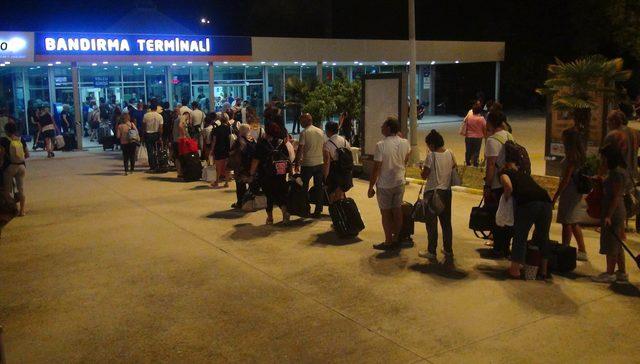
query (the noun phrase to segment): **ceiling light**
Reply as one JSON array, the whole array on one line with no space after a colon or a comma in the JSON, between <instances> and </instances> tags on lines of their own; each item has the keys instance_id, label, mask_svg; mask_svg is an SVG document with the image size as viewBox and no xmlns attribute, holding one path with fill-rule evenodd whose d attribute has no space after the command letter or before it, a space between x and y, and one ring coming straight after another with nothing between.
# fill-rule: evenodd
<instances>
[{"instance_id":1,"label":"ceiling light","mask_svg":"<svg viewBox=\"0 0 640 364\"><path fill-rule=\"evenodd\" d=\"M137 66L140 64L136 63L133 63L133 66Z\"/></svg>"},{"instance_id":2,"label":"ceiling light","mask_svg":"<svg viewBox=\"0 0 640 364\"><path fill-rule=\"evenodd\" d=\"M103 60L102 64L106 65L110 63L108 61L104 61Z\"/></svg>"},{"instance_id":3,"label":"ceiling light","mask_svg":"<svg viewBox=\"0 0 640 364\"><path fill-rule=\"evenodd\" d=\"M327 61L323 61L322 64L328 64L328 62Z\"/></svg>"},{"instance_id":4,"label":"ceiling light","mask_svg":"<svg viewBox=\"0 0 640 364\"><path fill-rule=\"evenodd\" d=\"M278 63L274 63L274 66L278 66L279 64Z\"/></svg>"},{"instance_id":5,"label":"ceiling light","mask_svg":"<svg viewBox=\"0 0 640 364\"><path fill-rule=\"evenodd\" d=\"M302 66L306 66L306 63L302 63Z\"/></svg>"},{"instance_id":6,"label":"ceiling light","mask_svg":"<svg viewBox=\"0 0 640 364\"><path fill-rule=\"evenodd\" d=\"M152 64L152 62L151 61L147 61L146 64Z\"/></svg>"},{"instance_id":7,"label":"ceiling light","mask_svg":"<svg viewBox=\"0 0 640 364\"><path fill-rule=\"evenodd\" d=\"M242 63L243 66L247 66L247 64L246 63Z\"/></svg>"},{"instance_id":8,"label":"ceiling light","mask_svg":"<svg viewBox=\"0 0 640 364\"><path fill-rule=\"evenodd\" d=\"M176 66L177 64L176 63L172 63L172 66Z\"/></svg>"},{"instance_id":9,"label":"ceiling light","mask_svg":"<svg viewBox=\"0 0 640 364\"><path fill-rule=\"evenodd\" d=\"M116 69L120 68L118 66L114 66L115 70Z\"/></svg>"},{"instance_id":10,"label":"ceiling light","mask_svg":"<svg viewBox=\"0 0 640 364\"><path fill-rule=\"evenodd\" d=\"M359 66L363 66L363 63L358 63Z\"/></svg>"},{"instance_id":11,"label":"ceiling light","mask_svg":"<svg viewBox=\"0 0 640 364\"><path fill-rule=\"evenodd\" d=\"M36 69L40 69L42 67L38 66L37 65Z\"/></svg>"},{"instance_id":12,"label":"ceiling light","mask_svg":"<svg viewBox=\"0 0 640 364\"><path fill-rule=\"evenodd\" d=\"M103 67L103 70L107 70L109 69L105 67L104 69Z\"/></svg>"},{"instance_id":13,"label":"ceiling light","mask_svg":"<svg viewBox=\"0 0 640 364\"><path fill-rule=\"evenodd\" d=\"M0 63L0 67L5 67L6 66L3 62L1 65Z\"/></svg>"},{"instance_id":14,"label":"ceiling light","mask_svg":"<svg viewBox=\"0 0 640 364\"><path fill-rule=\"evenodd\" d=\"M431 61L431 65L435 65L436 63L436 61Z\"/></svg>"},{"instance_id":15,"label":"ceiling light","mask_svg":"<svg viewBox=\"0 0 640 364\"><path fill-rule=\"evenodd\" d=\"M207 21L205 18L201 18L201 23L205 24Z\"/></svg>"},{"instance_id":16,"label":"ceiling light","mask_svg":"<svg viewBox=\"0 0 640 364\"><path fill-rule=\"evenodd\" d=\"M92 66L97 66L97 63L92 63Z\"/></svg>"},{"instance_id":17,"label":"ceiling light","mask_svg":"<svg viewBox=\"0 0 640 364\"><path fill-rule=\"evenodd\" d=\"M407 61L406 65L410 65L412 63L409 61Z\"/></svg>"},{"instance_id":18,"label":"ceiling light","mask_svg":"<svg viewBox=\"0 0 640 364\"><path fill-rule=\"evenodd\" d=\"M384 65L388 65L389 64L385 61L382 61L383 66Z\"/></svg>"},{"instance_id":19,"label":"ceiling light","mask_svg":"<svg viewBox=\"0 0 640 364\"><path fill-rule=\"evenodd\" d=\"M267 63L264 61L262 61L261 64L263 64L263 65Z\"/></svg>"},{"instance_id":20,"label":"ceiling light","mask_svg":"<svg viewBox=\"0 0 640 364\"><path fill-rule=\"evenodd\" d=\"M354 64L358 65L356 64L360 63L358 61L354 61Z\"/></svg>"},{"instance_id":21,"label":"ceiling light","mask_svg":"<svg viewBox=\"0 0 640 364\"><path fill-rule=\"evenodd\" d=\"M298 64L299 62L298 61L294 61L294 64Z\"/></svg>"},{"instance_id":22,"label":"ceiling light","mask_svg":"<svg viewBox=\"0 0 640 364\"><path fill-rule=\"evenodd\" d=\"M189 64L190 64L194 63L191 61L186 62Z\"/></svg>"},{"instance_id":23,"label":"ceiling light","mask_svg":"<svg viewBox=\"0 0 640 364\"><path fill-rule=\"evenodd\" d=\"M336 66L337 64L338 63L334 62L333 61L332 66Z\"/></svg>"},{"instance_id":24,"label":"ceiling light","mask_svg":"<svg viewBox=\"0 0 640 364\"><path fill-rule=\"evenodd\" d=\"M5 61L4 64L9 65L12 63L9 61Z\"/></svg>"},{"instance_id":25,"label":"ceiling light","mask_svg":"<svg viewBox=\"0 0 640 364\"><path fill-rule=\"evenodd\" d=\"M56 65L60 65L62 63L60 61L56 61L55 63Z\"/></svg>"},{"instance_id":26,"label":"ceiling light","mask_svg":"<svg viewBox=\"0 0 640 364\"><path fill-rule=\"evenodd\" d=\"M228 61L223 61L223 64L228 64Z\"/></svg>"},{"instance_id":27,"label":"ceiling light","mask_svg":"<svg viewBox=\"0 0 640 364\"><path fill-rule=\"evenodd\" d=\"M48 63L49 68L50 67L54 65L52 63Z\"/></svg>"},{"instance_id":28,"label":"ceiling light","mask_svg":"<svg viewBox=\"0 0 640 364\"><path fill-rule=\"evenodd\" d=\"M458 60L456 60L455 63L458 64L461 62Z\"/></svg>"}]
</instances>

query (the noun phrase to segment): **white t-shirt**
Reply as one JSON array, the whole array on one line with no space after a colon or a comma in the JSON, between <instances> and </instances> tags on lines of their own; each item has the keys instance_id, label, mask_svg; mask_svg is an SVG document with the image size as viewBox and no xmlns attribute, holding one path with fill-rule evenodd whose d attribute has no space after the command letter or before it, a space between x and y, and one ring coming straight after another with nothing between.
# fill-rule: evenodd
<instances>
[{"instance_id":1,"label":"white t-shirt","mask_svg":"<svg viewBox=\"0 0 640 364\"><path fill-rule=\"evenodd\" d=\"M505 163L505 159L504 144L507 140L514 140L513 136L506 130L502 130L498 132L487 138L485 145L485 158L493 157L497 157L496 162L496 170L491 186L492 189L497 189L502 187L499 178L499 170L503 167Z\"/></svg>"},{"instance_id":2,"label":"white t-shirt","mask_svg":"<svg viewBox=\"0 0 640 364\"><path fill-rule=\"evenodd\" d=\"M330 155L332 161L337 160L337 148L344 148L342 147L350 148L350 143L343 137L335 133L332 137L327 140L324 145L324 149L328 151Z\"/></svg>"},{"instance_id":3,"label":"white t-shirt","mask_svg":"<svg viewBox=\"0 0 640 364\"><path fill-rule=\"evenodd\" d=\"M192 124L195 126L202 125L203 122L205 118L205 116L204 112L198 109L191 111L192 117Z\"/></svg>"},{"instance_id":4,"label":"white t-shirt","mask_svg":"<svg viewBox=\"0 0 640 364\"><path fill-rule=\"evenodd\" d=\"M299 147L303 148L303 153L301 165L307 167L317 166L323 164L323 148L325 141L325 134L321 129L312 125L302 130L299 141Z\"/></svg>"},{"instance_id":5,"label":"white t-shirt","mask_svg":"<svg viewBox=\"0 0 640 364\"><path fill-rule=\"evenodd\" d=\"M426 191L437 190L447 190L451 188L451 176L452 170L455 165L455 162L453 154L450 150L446 150L443 152L432 152L427 155L424 166L430 169L430 173L425 188ZM435 165L434 162L434 157L435 159Z\"/></svg>"},{"instance_id":6,"label":"white t-shirt","mask_svg":"<svg viewBox=\"0 0 640 364\"><path fill-rule=\"evenodd\" d=\"M145 131L148 133L155 133L159 132L160 125L163 125L163 118L158 112L154 111L148 111L143 117L143 123L145 126Z\"/></svg>"},{"instance_id":7,"label":"white t-shirt","mask_svg":"<svg viewBox=\"0 0 640 364\"><path fill-rule=\"evenodd\" d=\"M187 106L182 106L179 110L180 116L182 116L185 112L189 112L191 114L191 118L193 121L193 110L191 109Z\"/></svg>"},{"instance_id":8,"label":"white t-shirt","mask_svg":"<svg viewBox=\"0 0 640 364\"><path fill-rule=\"evenodd\" d=\"M410 151L410 143L406 140L396 135L386 137L375 145L374 161L381 162L381 167L379 177L376 186L379 188L388 189L400 186L405 183L405 161Z\"/></svg>"}]
</instances>

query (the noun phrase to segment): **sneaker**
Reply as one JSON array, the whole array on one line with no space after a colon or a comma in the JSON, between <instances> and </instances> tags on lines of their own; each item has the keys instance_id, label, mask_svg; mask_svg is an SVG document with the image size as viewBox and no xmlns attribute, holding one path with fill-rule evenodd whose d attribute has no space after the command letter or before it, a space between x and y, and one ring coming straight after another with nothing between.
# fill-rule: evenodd
<instances>
[{"instance_id":1,"label":"sneaker","mask_svg":"<svg viewBox=\"0 0 640 364\"><path fill-rule=\"evenodd\" d=\"M627 273L619 271L617 271L615 275L616 275L616 281L619 282L629 282L629 278Z\"/></svg>"},{"instance_id":2,"label":"sneaker","mask_svg":"<svg viewBox=\"0 0 640 364\"><path fill-rule=\"evenodd\" d=\"M586 252L578 251L577 254L577 260L580 261L588 261L588 256Z\"/></svg>"},{"instance_id":3,"label":"sneaker","mask_svg":"<svg viewBox=\"0 0 640 364\"><path fill-rule=\"evenodd\" d=\"M427 259L433 261L437 260L437 255L429 252L427 251L419 251L418 256L419 254L419 257Z\"/></svg>"},{"instance_id":4,"label":"sneaker","mask_svg":"<svg viewBox=\"0 0 640 364\"><path fill-rule=\"evenodd\" d=\"M592 281L599 283L611 283L615 282L617 278L615 274L610 274L605 272L595 277L592 277Z\"/></svg>"},{"instance_id":5,"label":"sneaker","mask_svg":"<svg viewBox=\"0 0 640 364\"><path fill-rule=\"evenodd\" d=\"M386 250L384 251L391 250L395 250L400 248L400 245L397 243L392 243L382 242L384 243L374 244L373 247L374 249L379 250Z\"/></svg>"}]
</instances>

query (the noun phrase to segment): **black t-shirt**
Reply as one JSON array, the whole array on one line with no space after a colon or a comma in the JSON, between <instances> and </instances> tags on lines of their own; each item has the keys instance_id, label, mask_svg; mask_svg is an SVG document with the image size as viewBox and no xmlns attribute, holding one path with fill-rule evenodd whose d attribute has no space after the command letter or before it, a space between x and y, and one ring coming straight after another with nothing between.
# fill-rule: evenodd
<instances>
[{"instance_id":1,"label":"black t-shirt","mask_svg":"<svg viewBox=\"0 0 640 364\"><path fill-rule=\"evenodd\" d=\"M214 150L214 154L219 155L224 155L229 153L230 149L230 141L231 129L229 125L223 124L213 129L212 134L216 139Z\"/></svg>"},{"instance_id":2,"label":"black t-shirt","mask_svg":"<svg viewBox=\"0 0 640 364\"><path fill-rule=\"evenodd\" d=\"M65 110L63 110L60 114L60 119L63 125L66 126L66 124L64 124L65 116L70 127L72 122L71 117L69 112Z\"/></svg>"},{"instance_id":3,"label":"black t-shirt","mask_svg":"<svg viewBox=\"0 0 640 364\"><path fill-rule=\"evenodd\" d=\"M41 127L43 127L54 123L54 121L51 115L49 114L42 114L38 119L38 123L39 123Z\"/></svg>"},{"instance_id":4,"label":"black t-shirt","mask_svg":"<svg viewBox=\"0 0 640 364\"><path fill-rule=\"evenodd\" d=\"M511 180L513 191L512 195L516 200L516 204L519 206L538 201L543 202L551 202L548 192L536 183L534 179L529 175L525 174L522 172L510 169L506 169L500 174L506 174Z\"/></svg>"}]
</instances>

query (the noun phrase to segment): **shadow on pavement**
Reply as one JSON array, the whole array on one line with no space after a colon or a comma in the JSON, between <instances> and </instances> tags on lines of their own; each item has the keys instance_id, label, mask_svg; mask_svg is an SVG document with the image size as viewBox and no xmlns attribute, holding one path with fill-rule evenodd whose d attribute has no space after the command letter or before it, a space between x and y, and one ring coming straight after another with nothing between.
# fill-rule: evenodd
<instances>
[{"instance_id":1,"label":"shadow on pavement","mask_svg":"<svg viewBox=\"0 0 640 364\"><path fill-rule=\"evenodd\" d=\"M635 285L628 283L613 283L609 288L615 293L621 295L629 297L640 297L640 288L639 288Z\"/></svg>"},{"instance_id":2,"label":"shadow on pavement","mask_svg":"<svg viewBox=\"0 0 640 364\"><path fill-rule=\"evenodd\" d=\"M503 281L510 280L514 280L508 277L506 272L507 268L506 266L492 266L480 264L481 265L476 265L475 270L481 273L490 278L497 280Z\"/></svg>"},{"instance_id":3,"label":"shadow on pavement","mask_svg":"<svg viewBox=\"0 0 640 364\"><path fill-rule=\"evenodd\" d=\"M191 188L191 190L211 190L212 188L210 186L206 185L199 185Z\"/></svg>"},{"instance_id":4,"label":"shadow on pavement","mask_svg":"<svg viewBox=\"0 0 640 364\"><path fill-rule=\"evenodd\" d=\"M231 209L229 210L221 211L217 211L211 214L206 216L207 218L214 219L225 219L229 220L234 219L241 218L248 214L248 213L242 210L238 209Z\"/></svg>"},{"instance_id":5,"label":"shadow on pavement","mask_svg":"<svg viewBox=\"0 0 640 364\"><path fill-rule=\"evenodd\" d=\"M476 249L482 259L493 260L501 260L505 259L504 257L500 255L496 255L496 254L492 248L488 247L483 247L485 248L480 248Z\"/></svg>"},{"instance_id":6,"label":"shadow on pavement","mask_svg":"<svg viewBox=\"0 0 640 364\"><path fill-rule=\"evenodd\" d=\"M188 182L181 179L177 177L168 177L156 176L152 175L152 176L147 177L147 180L154 181L166 182L183 183ZM194 181L192 182L196 182L198 181Z\"/></svg>"},{"instance_id":7,"label":"shadow on pavement","mask_svg":"<svg viewBox=\"0 0 640 364\"><path fill-rule=\"evenodd\" d=\"M401 250L392 250L373 254L367 258L362 258L368 260L366 265L373 273L381 275L390 275L402 273L406 269L409 259L409 258L400 254Z\"/></svg>"},{"instance_id":8,"label":"shadow on pavement","mask_svg":"<svg viewBox=\"0 0 640 364\"><path fill-rule=\"evenodd\" d=\"M469 277L469 273L456 267L454 264L427 263L425 264L417 263L410 266L409 268L417 272L428 274L434 274L448 279L457 280L461 280Z\"/></svg>"},{"instance_id":9,"label":"shadow on pavement","mask_svg":"<svg viewBox=\"0 0 640 364\"><path fill-rule=\"evenodd\" d=\"M243 223L234 225L235 231L229 234L229 238L234 240L234 241L253 240L267 237L273 234L275 230L274 231L273 227L264 225L256 226L249 223Z\"/></svg>"},{"instance_id":10,"label":"shadow on pavement","mask_svg":"<svg viewBox=\"0 0 640 364\"><path fill-rule=\"evenodd\" d=\"M317 234L315 238L310 245L326 245L341 246L353 244L358 243L363 241L359 237L347 238L342 238L337 235L334 231L328 231L323 233Z\"/></svg>"},{"instance_id":11,"label":"shadow on pavement","mask_svg":"<svg viewBox=\"0 0 640 364\"><path fill-rule=\"evenodd\" d=\"M118 172L112 171L114 172L104 172L88 173L84 173L80 175L84 176L124 176L124 171L120 171Z\"/></svg>"}]
</instances>

